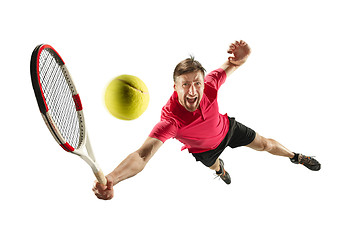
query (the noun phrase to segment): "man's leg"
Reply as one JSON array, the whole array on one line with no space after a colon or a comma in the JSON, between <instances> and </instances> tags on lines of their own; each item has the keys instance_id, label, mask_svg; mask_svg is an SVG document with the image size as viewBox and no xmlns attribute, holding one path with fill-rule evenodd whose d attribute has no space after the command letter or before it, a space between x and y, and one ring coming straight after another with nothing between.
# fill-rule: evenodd
<instances>
[{"instance_id":1,"label":"man's leg","mask_svg":"<svg viewBox=\"0 0 360 240\"><path fill-rule=\"evenodd\" d=\"M212 166L208 167L212 170L216 170L214 171L218 172L220 171L220 162L218 157L216 161Z\"/></svg>"},{"instance_id":2,"label":"man's leg","mask_svg":"<svg viewBox=\"0 0 360 240\"><path fill-rule=\"evenodd\" d=\"M290 158L291 162L296 163L294 164L299 164L299 163L305 166L311 170L316 171L320 170L321 166L321 165L317 160L312 157L309 157L302 154L296 154L292 152L275 140L262 137L262 136L257 133L255 138L250 144L246 145L246 146L258 151L266 151L274 155L282 156Z\"/></svg>"},{"instance_id":3,"label":"man's leg","mask_svg":"<svg viewBox=\"0 0 360 240\"><path fill-rule=\"evenodd\" d=\"M250 144L246 145L246 146L258 151L266 151L274 155L282 156L292 158L296 155L291 151L286 148L274 139L270 139L263 137L257 133L255 138Z\"/></svg>"}]
</instances>

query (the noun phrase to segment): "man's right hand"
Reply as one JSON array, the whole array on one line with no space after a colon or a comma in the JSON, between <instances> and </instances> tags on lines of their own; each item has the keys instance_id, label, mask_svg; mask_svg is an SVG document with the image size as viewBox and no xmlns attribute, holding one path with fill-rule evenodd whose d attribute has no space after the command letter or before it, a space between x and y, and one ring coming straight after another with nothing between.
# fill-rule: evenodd
<instances>
[{"instance_id":1,"label":"man's right hand","mask_svg":"<svg viewBox=\"0 0 360 240\"><path fill-rule=\"evenodd\" d=\"M163 143L162 141L152 137L148 137L140 148L136 151L128 155L111 173L106 176L107 181L107 185L100 184L99 182L95 181L93 189L92 189L94 193L99 199L108 200L112 199L114 197L114 193L113 186L122 181L129 178L134 176L143 170L147 163L162 145Z\"/></svg>"},{"instance_id":2,"label":"man's right hand","mask_svg":"<svg viewBox=\"0 0 360 240\"><path fill-rule=\"evenodd\" d=\"M95 195L100 199L105 200L109 200L113 198L114 194L113 186L113 182L111 178L107 177L107 184L105 185L102 184L97 181L95 181L93 189L92 189Z\"/></svg>"}]
</instances>

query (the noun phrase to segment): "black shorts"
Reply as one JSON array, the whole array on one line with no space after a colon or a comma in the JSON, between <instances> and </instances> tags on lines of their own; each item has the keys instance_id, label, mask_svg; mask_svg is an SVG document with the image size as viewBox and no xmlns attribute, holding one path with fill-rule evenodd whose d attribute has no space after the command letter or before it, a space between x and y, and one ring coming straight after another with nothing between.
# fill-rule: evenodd
<instances>
[{"instance_id":1,"label":"black shorts","mask_svg":"<svg viewBox=\"0 0 360 240\"><path fill-rule=\"evenodd\" d=\"M197 161L201 161L205 166L210 167L215 163L217 159L225 149L228 145L229 147L234 148L247 145L251 143L255 139L256 133L255 131L236 121L235 118L229 118L229 130L227 134L223 140L217 148L205 152L199 153L192 153L196 160Z\"/></svg>"}]
</instances>

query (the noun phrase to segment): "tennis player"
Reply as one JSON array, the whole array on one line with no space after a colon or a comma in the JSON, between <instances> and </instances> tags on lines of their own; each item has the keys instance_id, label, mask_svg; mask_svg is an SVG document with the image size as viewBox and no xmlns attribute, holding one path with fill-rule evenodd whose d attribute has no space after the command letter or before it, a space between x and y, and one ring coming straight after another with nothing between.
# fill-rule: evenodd
<instances>
[{"instance_id":1,"label":"tennis player","mask_svg":"<svg viewBox=\"0 0 360 240\"><path fill-rule=\"evenodd\" d=\"M175 138L184 144L182 150L186 149L193 155L195 159L211 169L227 184L231 183L230 174L224 169L224 161L219 158L226 147L234 148L244 146L260 151L266 151L272 154L289 158L292 163L301 164L311 170L316 171L320 170L321 165L315 158L292 152L275 140L263 137L252 129L242 124L231 117L219 113L217 98L219 88L232 73L245 63L252 50L245 41L236 41L229 46L228 53L232 55L220 68L205 75L205 70L200 63L192 57L181 61L176 67L173 74L174 84L174 92L166 104L162 109L160 122L156 124L149 136L138 150L132 153L123 160L111 173L106 176L108 182L106 186L96 182L93 188L95 195L100 199L109 200L114 196L113 186L120 182L141 172L152 157L164 143L168 139Z\"/></svg>"}]
</instances>

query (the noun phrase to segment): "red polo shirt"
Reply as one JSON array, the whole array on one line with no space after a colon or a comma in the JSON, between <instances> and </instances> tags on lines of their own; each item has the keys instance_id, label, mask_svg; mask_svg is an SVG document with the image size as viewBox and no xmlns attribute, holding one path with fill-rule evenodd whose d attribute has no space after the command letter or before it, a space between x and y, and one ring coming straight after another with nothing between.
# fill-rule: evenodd
<instances>
[{"instance_id":1,"label":"red polo shirt","mask_svg":"<svg viewBox=\"0 0 360 240\"><path fill-rule=\"evenodd\" d=\"M175 138L184 144L182 150L187 149L191 153L199 153L214 149L218 146L225 137L229 129L229 121L227 115L223 115L219 113L217 98L217 94L220 87L226 80L226 72L221 68L211 72L204 78L204 93L197 111L191 112L187 111L179 102L176 90L162 109L160 122L155 125L149 136L164 142L170 138Z\"/></svg>"}]
</instances>

